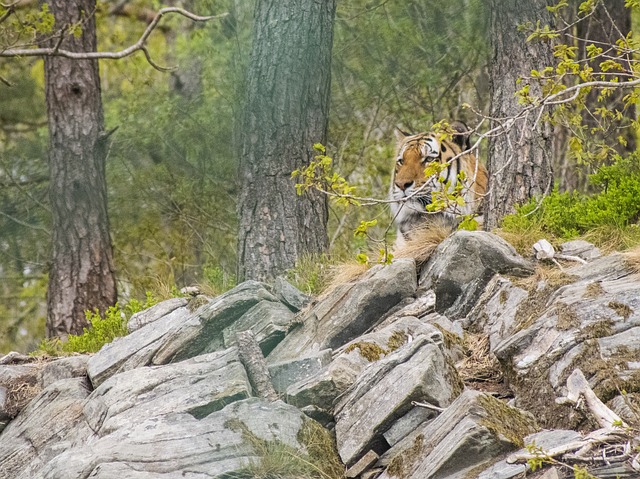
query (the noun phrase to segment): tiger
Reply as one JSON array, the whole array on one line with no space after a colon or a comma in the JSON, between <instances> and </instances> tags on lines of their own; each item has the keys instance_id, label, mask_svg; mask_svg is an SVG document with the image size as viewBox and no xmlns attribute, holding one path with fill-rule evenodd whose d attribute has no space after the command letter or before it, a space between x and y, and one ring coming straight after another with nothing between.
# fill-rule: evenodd
<instances>
[{"instance_id":1,"label":"tiger","mask_svg":"<svg viewBox=\"0 0 640 479\"><path fill-rule=\"evenodd\" d=\"M482 214L482 199L486 192L488 177L487 170L470 150L470 131L464 123L455 121L447 129L451 135L438 134L434 131L416 134L409 134L399 129L395 131L398 143L395 168L393 172L389 195L393 220L397 227L396 247L402 247L415 229L431 222L452 227L457 225L461 215ZM451 201L442 212L428 212L426 208L433 200L432 192L443 191L446 183L450 182L449 191L453 190L458 182L460 171L465 173L461 193L464 205ZM439 173L426 178L425 169L430 163L438 161L447 166Z\"/></svg>"}]
</instances>

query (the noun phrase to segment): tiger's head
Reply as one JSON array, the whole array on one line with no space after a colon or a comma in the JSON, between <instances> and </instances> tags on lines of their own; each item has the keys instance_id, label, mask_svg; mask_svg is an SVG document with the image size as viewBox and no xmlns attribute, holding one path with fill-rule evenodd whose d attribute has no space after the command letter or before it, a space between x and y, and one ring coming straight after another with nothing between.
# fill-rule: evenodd
<instances>
[{"instance_id":1,"label":"tiger's head","mask_svg":"<svg viewBox=\"0 0 640 479\"><path fill-rule=\"evenodd\" d=\"M395 222L398 227L398 237L407 237L411 230L427 221L434 220L454 224L459 216L478 212L480 201L486 190L487 178L486 169L477 160L473 153L465 151L470 149L470 132L462 122L455 122L450 125L447 134L432 132L421 133L412 135L396 129L398 141L395 167L390 191L391 207ZM452 203L443 211L436 213L428 213L427 206L432 202L433 192L442 192L446 187L451 191L456 187L461 172L465 172L462 193L464 204ZM424 173L433 162L438 162L442 165L440 172L428 176Z\"/></svg>"}]
</instances>

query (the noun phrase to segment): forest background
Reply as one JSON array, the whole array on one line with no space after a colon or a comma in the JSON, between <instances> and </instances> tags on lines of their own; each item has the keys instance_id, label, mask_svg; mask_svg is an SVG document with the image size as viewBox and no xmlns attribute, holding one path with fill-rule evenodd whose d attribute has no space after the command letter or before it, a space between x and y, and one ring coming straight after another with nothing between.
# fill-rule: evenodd
<instances>
[{"instance_id":1,"label":"forest background","mask_svg":"<svg viewBox=\"0 0 640 479\"><path fill-rule=\"evenodd\" d=\"M121 304L151 292L158 300L176 294L181 287L199 283L213 295L235 284L238 182L238 146L247 69L250 58L254 3L248 0L212 0L173 2L133 0L128 2L98 2L97 16L98 51L113 51L136 42L159 7L169 4L184 7L197 14L229 13L224 18L206 23L194 23L179 17L166 18L147 45L157 63L180 66L170 74L156 71L140 53L117 61L100 61L101 84L107 130L118 129L112 134L106 164L110 225ZM395 149L393 129L398 126L412 132L424 131L440 120L461 120L474 126L479 121L474 111L489 111L489 71L491 60L491 24L488 3L481 0L434 1L430 0L351 0L338 3L334 29L329 127L327 149L337 171L363 196L386 197ZM45 335L47 274L51 255L51 211L48 198L47 146L48 142L42 58L3 58L0 66L0 154L0 352L33 350ZM365 237L352 235L362 220L379 220L370 235L382 238L391 218L384 204L364 209L330 204L329 236L332 261L351 257L370 248ZM562 150L553 151L558 191L588 188L584 177L595 170L567 140ZM39 10L37 2L26 2L19 15L25 18ZM629 11L634 26L640 21L637 8ZM296 267L309 270L318 257ZM306 270L306 285L313 290L313 281ZM486 158L486 147L481 144L480 157ZM581 233L567 230L566 237Z\"/></svg>"}]
</instances>

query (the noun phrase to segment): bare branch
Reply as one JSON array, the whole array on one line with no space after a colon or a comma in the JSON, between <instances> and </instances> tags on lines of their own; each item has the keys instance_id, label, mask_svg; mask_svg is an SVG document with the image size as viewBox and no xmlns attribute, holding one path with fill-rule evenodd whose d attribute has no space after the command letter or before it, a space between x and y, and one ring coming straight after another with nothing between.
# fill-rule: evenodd
<instances>
[{"instance_id":1,"label":"bare branch","mask_svg":"<svg viewBox=\"0 0 640 479\"><path fill-rule=\"evenodd\" d=\"M161 71L171 70L172 68L161 67L151 60L146 44L149 37L156 28L163 16L173 13L181 15L193 21L202 22L225 17L227 13L211 16L199 16L178 7L162 8L157 13L155 17L147 27L137 42L129 47L118 52L76 52L60 49L58 44L54 47L48 48L16 49L8 49L0 52L0 57L55 56L60 56L72 59L84 60L97 59L121 59L131 55L138 51L142 51L147 59L151 66Z\"/></svg>"}]
</instances>

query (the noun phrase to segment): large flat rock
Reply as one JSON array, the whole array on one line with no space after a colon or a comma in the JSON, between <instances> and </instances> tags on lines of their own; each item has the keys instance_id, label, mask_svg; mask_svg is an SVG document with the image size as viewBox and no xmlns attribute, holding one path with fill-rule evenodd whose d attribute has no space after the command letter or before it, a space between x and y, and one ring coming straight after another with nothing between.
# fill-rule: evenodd
<instances>
[{"instance_id":1,"label":"large flat rock","mask_svg":"<svg viewBox=\"0 0 640 479\"><path fill-rule=\"evenodd\" d=\"M325 297L319 300L301 319L302 325L288 334L285 338L268 356L267 360L270 364L303 357L309 353L314 353L324 349L336 349L370 330L383 319L384 315L403 299L415 296L417 284L415 264L413 260L402 259L395 261L390 265L377 265L356 281L338 286Z\"/></svg>"},{"instance_id":2,"label":"large flat rock","mask_svg":"<svg viewBox=\"0 0 640 479\"><path fill-rule=\"evenodd\" d=\"M305 428L319 427L295 408L279 401L271 403L252 398L247 400L236 402L202 419L183 413L172 413L148 419L84 444L78 444L64 451L41 468L39 477L50 479L75 478L123 479L190 478L257 477L251 472L260 466L270 447L279 448L280 454L293 454L305 459L309 451L303 441Z\"/></svg>"},{"instance_id":3,"label":"large flat rock","mask_svg":"<svg viewBox=\"0 0 640 479\"><path fill-rule=\"evenodd\" d=\"M102 436L144 420L170 413L188 413L197 418L203 417L235 401L248 398L251 394L251 387L244 368L240 362L236 348L232 348L223 351L201 355L191 359L163 366L145 367L127 371L113 376L103 383L88 397L84 407L84 413L87 421L98 436Z\"/></svg>"},{"instance_id":4,"label":"large flat rock","mask_svg":"<svg viewBox=\"0 0 640 479\"><path fill-rule=\"evenodd\" d=\"M116 373L149 365L157 365L180 361L197 355L224 349L223 331L260 301L278 301L260 282L248 281L210 301L191 314L186 307L178 307L166 315L145 325L126 336L118 339L104 347L88 361L88 374L92 383L96 387Z\"/></svg>"},{"instance_id":5,"label":"large flat rock","mask_svg":"<svg viewBox=\"0 0 640 479\"><path fill-rule=\"evenodd\" d=\"M452 320L463 318L472 308L483 292L485 287L495 274L507 274L515 276L528 276L534 272L533 264L518 255L513 247L500 237L491 233L479 231L461 231L456 232L440 244L421 270L419 283L421 288L434 290L436 297L435 310Z\"/></svg>"}]
</instances>

